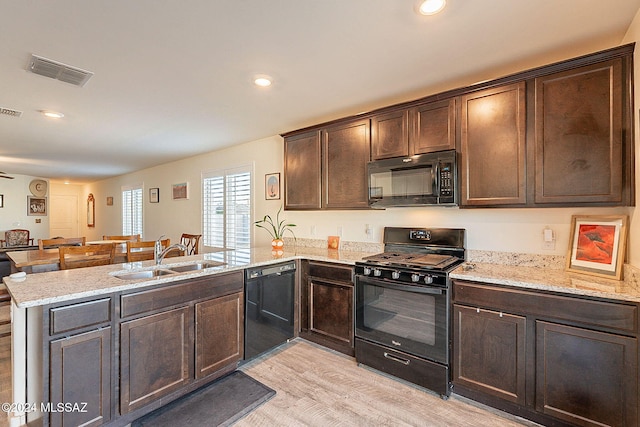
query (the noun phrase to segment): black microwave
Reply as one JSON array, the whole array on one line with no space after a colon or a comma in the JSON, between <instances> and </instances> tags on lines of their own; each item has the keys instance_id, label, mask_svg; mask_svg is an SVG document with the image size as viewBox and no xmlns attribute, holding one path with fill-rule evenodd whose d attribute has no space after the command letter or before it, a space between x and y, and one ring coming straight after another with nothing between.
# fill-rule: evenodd
<instances>
[{"instance_id":1,"label":"black microwave","mask_svg":"<svg viewBox=\"0 0 640 427\"><path fill-rule=\"evenodd\" d=\"M369 162L367 166L368 172L369 205L374 208L380 208L400 206L416 206L433 205L456 206L458 194L457 185L457 166L455 149L406 157L400 157Z\"/></svg>"}]
</instances>

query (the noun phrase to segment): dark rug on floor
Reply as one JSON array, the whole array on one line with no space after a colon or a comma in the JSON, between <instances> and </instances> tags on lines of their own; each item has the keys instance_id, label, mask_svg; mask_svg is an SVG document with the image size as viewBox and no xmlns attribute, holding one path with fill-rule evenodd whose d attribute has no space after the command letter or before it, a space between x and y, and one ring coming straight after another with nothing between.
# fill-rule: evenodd
<instances>
[{"instance_id":1,"label":"dark rug on floor","mask_svg":"<svg viewBox=\"0 0 640 427\"><path fill-rule=\"evenodd\" d=\"M275 391L240 371L235 371L228 375L135 421L131 427L172 427L177 425L186 426L229 426L274 396Z\"/></svg>"}]
</instances>

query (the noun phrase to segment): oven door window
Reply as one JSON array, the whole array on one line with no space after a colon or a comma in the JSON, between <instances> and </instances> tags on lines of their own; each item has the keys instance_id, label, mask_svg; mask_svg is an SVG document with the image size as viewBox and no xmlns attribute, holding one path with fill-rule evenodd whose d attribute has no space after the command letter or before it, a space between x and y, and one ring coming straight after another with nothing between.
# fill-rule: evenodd
<instances>
[{"instance_id":1,"label":"oven door window","mask_svg":"<svg viewBox=\"0 0 640 427\"><path fill-rule=\"evenodd\" d=\"M358 277L356 289L356 336L404 352L443 363L448 362L447 305L446 289L422 287L407 285L399 285L379 280Z\"/></svg>"}]
</instances>

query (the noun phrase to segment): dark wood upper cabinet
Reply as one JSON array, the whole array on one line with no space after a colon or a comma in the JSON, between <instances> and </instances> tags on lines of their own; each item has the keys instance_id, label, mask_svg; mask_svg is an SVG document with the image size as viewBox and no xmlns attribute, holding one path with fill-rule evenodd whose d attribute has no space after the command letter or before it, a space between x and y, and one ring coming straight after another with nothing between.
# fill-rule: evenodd
<instances>
[{"instance_id":1,"label":"dark wood upper cabinet","mask_svg":"<svg viewBox=\"0 0 640 427\"><path fill-rule=\"evenodd\" d=\"M633 79L633 43L468 86L285 134L285 206L289 209L358 208L366 206L361 198L360 183L366 183L366 157L358 141L364 130L346 130L359 121L370 121L370 160L379 160L453 149L459 150L461 162L459 169L460 207L634 206L635 202ZM325 155L342 152L353 156L351 184L341 156L333 157L335 164L328 173ZM321 148L322 141L343 141L344 147L337 143ZM335 135L328 134L330 128L335 129Z\"/></svg>"},{"instance_id":2,"label":"dark wood upper cabinet","mask_svg":"<svg viewBox=\"0 0 640 427\"><path fill-rule=\"evenodd\" d=\"M371 120L372 143L372 160L376 160L422 154L456 148L456 98L426 103L407 109L402 109L382 114L374 115Z\"/></svg>"},{"instance_id":3,"label":"dark wood upper cabinet","mask_svg":"<svg viewBox=\"0 0 640 427\"><path fill-rule=\"evenodd\" d=\"M321 209L321 143L319 130L285 138L284 185L285 209Z\"/></svg>"},{"instance_id":4,"label":"dark wood upper cabinet","mask_svg":"<svg viewBox=\"0 0 640 427\"><path fill-rule=\"evenodd\" d=\"M617 59L541 77L535 79L535 203L603 202L608 203L618 203L623 201L623 166L622 101L623 72L622 59Z\"/></svg>"},{"instance_id":5,"label":"dark wood upper cabinet","mask_svg":"<svg viewBox=\"0 0 640 427\"><path fill-rule=\"evenodd\" d=\"M369 120L359 120L357 121L330 127L322 132L323 174L323 182L324 194L322 206L329 209L338 208L368 208L368 196L367 164L370 156Z\"/></svg>"},{"instance_id":6,"label":"dark wood upper cabinet","mask_svg":"<svg viewBox=\"0 0 640 427\"><path fill-rule=\"evenodd\" d=\"M367 192L368 194L367 163L370 159L370 123L368 118L359 120L343 122L312 131L285 137L285 208L289 210L338 209L355 209L368 208Z\"/></svg>"},{"instance_id":7,"label":"dark wood upper cabinet","mask_svg":"<svg viewBox=\"0 0 640 427\"><path fill-rule=\"evenodd\" d=\"M522 205L526 203L526 147L525 143L526 133L526 103L525 82L521 82L467 94L461 97L462 110L461 119L461 146L462 156L461 179L461 205L479 206L512 205Z\"/></svg>"},{"instance_id":8,"label":"dark wood upper cabinet","mask_svg":"<svg viewBox=\"0 0 640 427\"><path fill-rule=\"evenodd\" d=\"M452 149L456 149L456 98L442 101L427 103L411 109L409 118L411 126L409 140L409 151L413 154L421 154Z\"/></svg>"},{"instance_id":9,"label":"dark wood upper cabinet","mask_svg":"<svg viewBox=\"0 0 640 427\"><path fill-rule=\"evenodd\" d=\"M406 109L399 110L374 116L371 120L372 138L372 160L377 160L410 155L409 150L409 111Z\"/></svg>"}]
</instances>

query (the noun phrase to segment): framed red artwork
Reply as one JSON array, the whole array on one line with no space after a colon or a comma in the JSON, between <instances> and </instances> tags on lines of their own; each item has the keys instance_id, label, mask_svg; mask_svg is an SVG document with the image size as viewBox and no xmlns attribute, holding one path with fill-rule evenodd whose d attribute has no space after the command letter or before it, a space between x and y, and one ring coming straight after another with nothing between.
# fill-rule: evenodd
<instances>
[{"instance_id":1,"label":"framed red artwork","mask_svg":"<svg viewBox=\"0 0 640 427\"><path fill-rule=\"evenodd\" d=\"M625 256L628 224L628 217L624 215L609 215L605 216L589 215L573 215L571 223L571 232L565 270L620 280L622 279Z\"/></svg>"}]
</instances>

